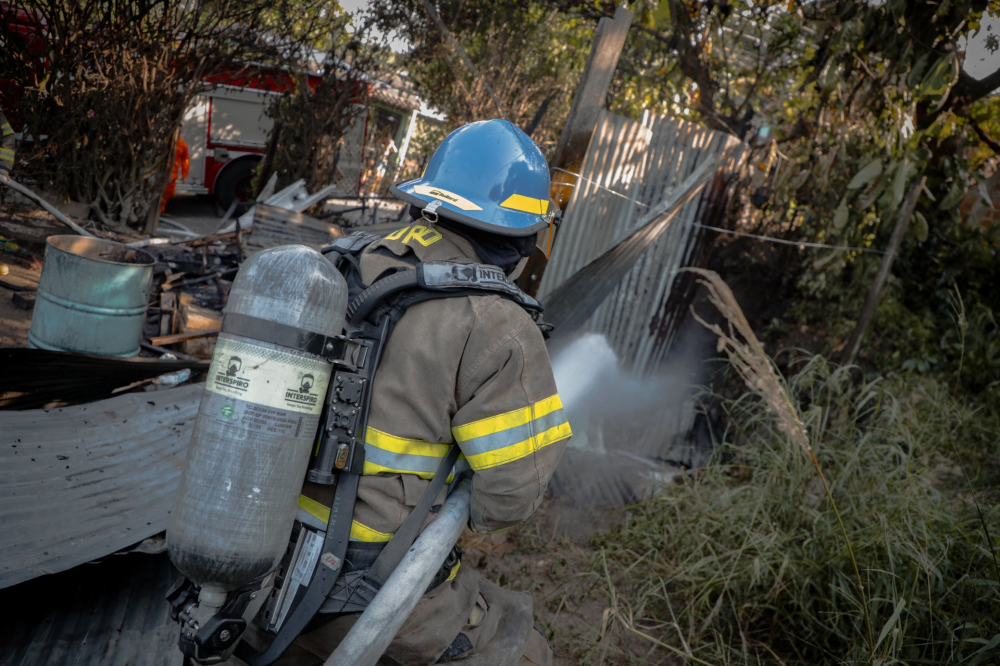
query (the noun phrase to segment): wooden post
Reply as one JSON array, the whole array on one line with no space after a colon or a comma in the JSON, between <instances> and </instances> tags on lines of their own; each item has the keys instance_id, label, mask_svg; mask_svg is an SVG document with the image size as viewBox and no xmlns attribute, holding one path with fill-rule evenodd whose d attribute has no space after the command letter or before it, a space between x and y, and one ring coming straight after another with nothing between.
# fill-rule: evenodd
<instances>
[{"instance_id":1,"label":"wooden post","mask_svg":"<svg viewBox=\"0 0 1000 666\"><path fill-rule=\"evenodd\" d=\"M551 162L552 174L550 197L564 210L572 191L577 178L557 169L579 173L602 108L633 18L633 13L623 7L617 7L613 18L601 17L596 31L593 44L565 124L561 133L555 156ZM547 263L547 256L536 248L517 283L529 295L536 295Z\"/></svg>"},{"instance_id":2,"label":"wooden post","mask_svg":"<svg viewBox=\"0 0 1000 666\"><path fill-rule=\"evenodd\" d=\"M278 120L273 123L272 130L266 153L262 164L258 170L257 181L257 186L254 193L254 199L259 198L265 187L269 179L275 157L277 147L283 125L282 121Z\"/></svg>"},{"instance_id":3,"label":"wooden post","mask_svg":"<svg viewBox=\"0 0 1000 666\"><path fill-rule=\"evenodd\" d=\"M926 176L919 179L911 188L900 210L887 247L877 274L862 308L857 324L850 337L844 350L843 363L848 365L853 363L859 350L861 342L873 316L883 289L886 283L900 245L911 220L919 197L926 181Z\"/></svg>"},{"instance_id":4,"label":"wooden post","mask_svg":"<svg viewBox=\"0 0 1000 666\"><path fill-rule=\"evenodd\" d=\"M583 161L600 112L602 108L633 18L633 13L623 7L617 7L613 19L605 18L600 19L595 35L594 42L558 144L552 166L578 173ZM576 179L558 171L553 176L552 198L563 208L568 200L571 188L555 186L558 182L571 183Z\"/></svg>"}]
</instances>

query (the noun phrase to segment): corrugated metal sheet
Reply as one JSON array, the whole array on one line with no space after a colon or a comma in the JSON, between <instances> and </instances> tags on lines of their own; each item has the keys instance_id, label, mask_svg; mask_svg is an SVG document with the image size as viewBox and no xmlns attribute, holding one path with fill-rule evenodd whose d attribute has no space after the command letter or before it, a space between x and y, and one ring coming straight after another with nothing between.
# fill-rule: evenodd
<instances>
[{"instance_id":1,"label":"corrugated metal sheet","mask_svg":"<svg viewBox=\"0 0 1000 666\"><path fill-rule=\"evenodd\" d=\"M555 327L551 337L556 345L579 332L598 309L618 287L620 283L635 267L638 261L655 245L662 235L673 227L675 217L684 210L686 203L701 197L703 186L716 176L719 161L713 158L704 161L695 172L672 192L669 198L648 211L636 224L636 231L573 274L572 278L562 283L546 295L545 321Z\"/></svg>"},{"instance_id":2,"label":"corrugated metal sheet","mask_svg":"<svg viewBox=\"0 0 1000 666\"><path fill-rule=\"evenodd\" d=\"M97 565L85 565L71 571L44 577L0 591L0 604L5 610L4 621L0 626L0 664L16 666L181 666L183 658L177 647L178 625L169 618L169 607L163 597L171 583L180 575L165 555L141 555L115 556Z\"/></svg>"},{"instance_id":3,"label":"corrugated metal sheet","mask_svg":"<svg viewBox=\"0 0 1000 666\"><path fill-rule=\"evenodd\" d=\"M573 274L635 231L636 223L648 209L663 200L707 159L722 159L722 169L730 169L739 157L739 142L735 137L706 129L692 123L647 113L641 123L603 110L565 213L563 224L539 290L541 300ZM686 265L694 249L691 241L701 198L695 198L679 212L659 239L648 249L590 320L589 330L603 334L626 365L638 373L653 372L668 350L677 326L662 320L679 267Z\"/></svg>"},{"instance_id":4,"label":"corrugated metal sheet","mask_svg":"<svg viewBox=\"0 0 1000 666\"><path fill-rule=\"evenodd\" d=\"M202 384L160 391L134 393L74 407L0 412L0 589L37 576L62 571L120 550L164 530L201 396Z\"/></svg>"}]
</instances>

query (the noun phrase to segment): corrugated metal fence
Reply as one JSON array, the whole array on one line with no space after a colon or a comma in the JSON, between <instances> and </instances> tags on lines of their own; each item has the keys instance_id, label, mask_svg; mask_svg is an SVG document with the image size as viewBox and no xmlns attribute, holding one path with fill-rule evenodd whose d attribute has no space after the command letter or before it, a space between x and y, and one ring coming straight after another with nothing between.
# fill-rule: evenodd
<instances>
[{"instance_id":1,"label":"corrugated metal fence","mask_svg":"<svg viewBox=\"0 0 1000 666\"><path fill-rule=\"evenodd\" d=\"M740 152L737 138L684 121L647 113L641 123L603 110L567 207L561 229L539 290L541 299L570 276L635 231L635 224L649 208L662 201L707 159L724 158L721 169L731 169ZM652 372L665 356L676 333L676 322L662 320L676 315L666 306L677 276L677 269L688 264L694 252L694 223L698 215L700 198L693 199L678 214L667 231L647 251L590 320L588 330L603 334L628 368L640 375Z\"/></svg>"}]
</instances>

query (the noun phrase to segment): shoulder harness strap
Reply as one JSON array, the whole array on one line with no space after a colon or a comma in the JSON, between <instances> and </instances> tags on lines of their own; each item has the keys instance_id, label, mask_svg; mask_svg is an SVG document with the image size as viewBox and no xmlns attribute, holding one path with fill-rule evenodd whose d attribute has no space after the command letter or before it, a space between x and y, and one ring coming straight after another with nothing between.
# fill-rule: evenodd
<instances>
[{"instance_id":1,"label":"shoulder harness strap","mask_svg":"<svg viewBox=\"0 0 1000 666\"><path fill-rule=\"evenodd\" d=\"M396 310L401 318L404 309L418 302L440 298L493 294L512 300L530 313L534 319L544 310L541 304L514 285L498 267L484 264L467 264L441 261L419 263L413 271L407 270L392 274L377 281L354 298L348 307L347 318L349 324L360 325L365 321L376 321L391 311Z\"/></svg>"}]
</instances>

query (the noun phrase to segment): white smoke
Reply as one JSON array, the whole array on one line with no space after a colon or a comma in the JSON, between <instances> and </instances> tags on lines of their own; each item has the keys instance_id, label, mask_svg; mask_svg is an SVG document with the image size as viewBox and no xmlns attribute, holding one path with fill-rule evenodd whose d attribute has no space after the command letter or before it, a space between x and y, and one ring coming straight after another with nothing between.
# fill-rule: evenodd
<instances>
[{"instance_id":1,"label":"white smoke","mask_svg":"<svg viewBox=\"0 0 1000 666\"><path fill-rule=\"evenodd\" d=\"M671 478L677 470L674 461L688 462L691 457L690 446L685 437L692 424L694 413L692 396L694 372L682 362L675 362L653 377L640 377L623 370L617 356L604 336L588 332L557 350L553 357L553 369L557 386L574 434L560 469L564 478L558 487L580 489L592 483L601 487L603 495L615 494L606 490L611 487L621 491L621 495L645 496Z\"/></svg>"}]
</instances>

